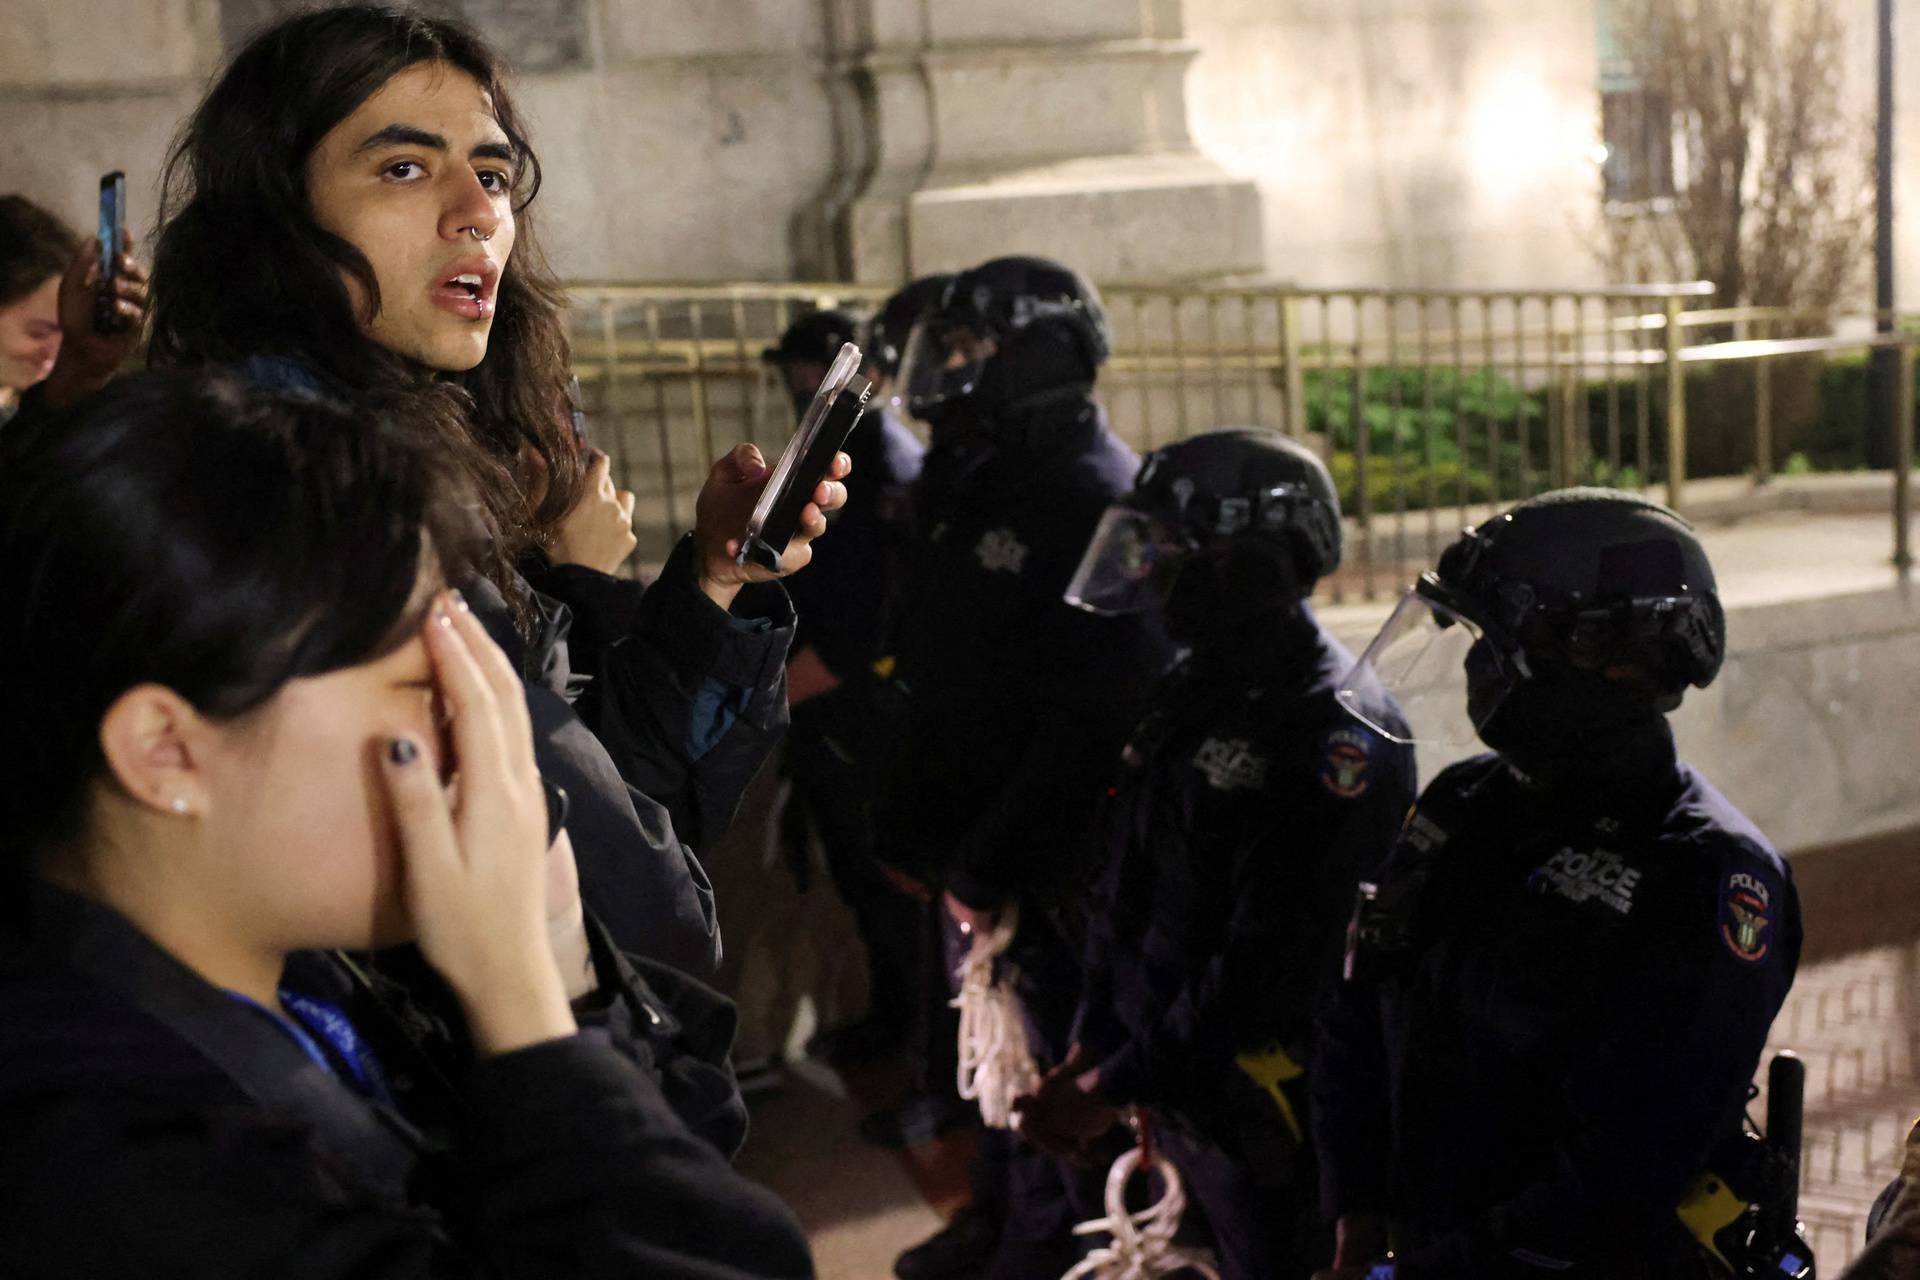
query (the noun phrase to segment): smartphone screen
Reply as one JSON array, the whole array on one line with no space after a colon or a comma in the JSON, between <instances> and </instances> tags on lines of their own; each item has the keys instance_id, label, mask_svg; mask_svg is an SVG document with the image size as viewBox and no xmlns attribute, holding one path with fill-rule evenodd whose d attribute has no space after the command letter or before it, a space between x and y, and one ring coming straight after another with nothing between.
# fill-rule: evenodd
<instances>
[{"instance_id":1,"label":"smartphone screen","mask_svg":"<svg viewBox=\"0 0 1920 1280\"><path fill-rule=\"evenodd\" d=\"M102 279L111 279L113 267L121 248L121 236L125 213L125 174L119 170L103 176L100 182L98 235Z\"/></svg>"},{"instance_id":2,"label":"smartphone screen","mask_svg":"<svg viewBox=\"0 0 1920 1280\"><path fill-rule=\"evenodd\" d=\"M570 379L568 386L569 410L571 427L578 447L584 452L588 447L588 425L584 408L582 390L579 378L576 376Z\"/></svg>"},{"instance_id":3,"label":"smartphone screen","mask_svg":"<svg viewBox=\"0 0 1920 1280\"><path fill-rule=\"evenodd\" d=\"M101 333L111 333L121 326L117 316L114 287L115 267L122 245L122 230L125 220L125 174L119 170L103 175L100 184L98 237L99 245L99 261L94 298L94 328Z\"/></svg>"}]
</instances>

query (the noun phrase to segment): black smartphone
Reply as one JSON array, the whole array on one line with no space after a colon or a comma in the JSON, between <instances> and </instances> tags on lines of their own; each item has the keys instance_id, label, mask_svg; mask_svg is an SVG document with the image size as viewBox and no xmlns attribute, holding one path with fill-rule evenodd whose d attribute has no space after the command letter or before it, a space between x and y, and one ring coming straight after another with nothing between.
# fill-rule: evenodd
<instances>
[{"instance_id":1,"label":"black smartphone","mask_svg":"<svg viewBox=\"0 0 1920 1280\"><path fill-rule=\"evenodd\" d=\"M756 564L778 573L783 567L781 553L797 531L802 512L866 407L873 385L858 375L862 353L854 343L843 344L793 437L782 454L752 514L738 559L741 564Z\"/></svg>"},{"instance_id":2,"label":"black smartphone","mask_svg":"<svg viewBox=\"0 0 1920 1280\"><path fill-rule=\"evenodd\" d=\"M569 379L568 390L571 426L577 445L583 453L588 449L588 425L584 407L582 390L579 378L576 376Z\"/></svg>"},{"instance_id":3,"label":"black smartphone","mask_svg":"<svg viewBox=\"0 0 1920 1280\"><path fill-rule=\"evenodd\" d=\"M109 333L121 328L116 305L117 298L114 288L116 262L121 253L126 214L126 183L124 171L112 171L100 179L98 228L99 254L95 296L94 323L97 332Z\"/></svg>"}]
</instances>

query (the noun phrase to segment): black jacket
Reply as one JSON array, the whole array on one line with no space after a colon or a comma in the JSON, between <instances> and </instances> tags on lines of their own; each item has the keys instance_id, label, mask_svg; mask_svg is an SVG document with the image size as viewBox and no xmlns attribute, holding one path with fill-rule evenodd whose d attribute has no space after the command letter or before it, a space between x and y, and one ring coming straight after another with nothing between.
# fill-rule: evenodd
<instances>
[{"instance_id":1,"label":"black jacket","mask_svg":"<svg viewBox=\"0 0 1920 1280\"><path fill-rule=\"evenodd\" d=\"M1327 1213L1390 1212L1402 1225L1402 1278L1657 1274L1694 1264L1674 1209L1719 1142L1737 1133L1749 1081L1795 972L1802 938L1798 900L1787 863L1713 786L1674 758L1671 734L1662 720L1614 776L1554 788L1526 784L1496 755L1453 765L1424 790L1380 877L1382 911L1323 1024L1322 1057L1313 1079Z\"/></svg>"},{"instance_id":2,"label":"black jacket","mask_svg":"<svg viewBox=\"0 0 1920 1280\"><path fill-rule=\"evenodd\" d=\"M0 1232L7 1276L28 1277L256 1277L371 1280L446 1276L766 1277L811 1275L805 1239L773 1195L738 1178L712 1146L686 1129L667 1102L656 1056L673 1013L638 976L596 945L602 1005L578 1034L483 1060L445 1083L412 1051L406 1030L335 956L305 952L289 960L284 987L333 1001L346 1012L394 1084L395 1105L370 1101L319 1065L269 1016L204 982L111 910L44 886L32 892L27 924L0 932L0 1187Z\"/></svg>"},{"instance_id":3,"label":"black jacket","mask_svg":"<svg viewBox=\"0 0 1920 1280\"><path fill-rule=\"evenodd\" d=\"M1148 688L1170 659L1172 649L1151 619L1098 617L1067 605L1062 596L1107 505L1130 487L1139 459L1107 429L1099 407L1085 401L1048 408L1050 420L1027 431L1031 447L1007 450L981 440L931 450L913 499L919 533L891 625L889 653L895 732L880 751L875 855L950 889L969 904L988 908L1014 896L1057 902L1080 888L1090 856L1092 825L1114 761Z\"/></svg>"},{"instance_id":4,"label":"black jacket","mask_svg":"<svg viewBox=\"0 0 1920 1280\"><path fill-rule=\"evenodd\" d=\"M786 728L785 657L793 632L793 612L778 584L743 590L734 616L719 609L694 585L689 538L677 548L652 586L571 566L535 572L540 623L532 643L521 639L500 593L482 579L465 588L483 624L524 673L540 772L570 795L567 826L579 866L584 901L606 924L621 947L704 977L719 963L721 941L710 883L693 849L718 838L731 821L743 792Z\"/></svg>"},{"instance_id":5,"label":"black jacket","mask_svg":"<svg viewBox=\"0 0 1920 1280\"><path fill-rule=\"evenodd\" d=\"M1258 1121L1305 1136L1305 1081L1282 1070L1264 1087L1235 1059L1279 1049L1298 1068L1310 1062L1318 995L1339 969L1339 946L1356 884L1382 862L1416 790L1412 748L1393 743L1355 720L1334 698L1354 658L1303 609L1300 615L1240 644L1202 651L1182 663L1157 687L1150 711L1129 742L1103 824L1106 864L1088 906L1086 978L1076 1037L1099 1066L1102 1095L1118 1104L1139 1102L1182 1116L1228 1150L1239 1150L1242 1126ZM1262 1090L1284 1086L1285 1114Z\"/></svg>"}]
</instances>

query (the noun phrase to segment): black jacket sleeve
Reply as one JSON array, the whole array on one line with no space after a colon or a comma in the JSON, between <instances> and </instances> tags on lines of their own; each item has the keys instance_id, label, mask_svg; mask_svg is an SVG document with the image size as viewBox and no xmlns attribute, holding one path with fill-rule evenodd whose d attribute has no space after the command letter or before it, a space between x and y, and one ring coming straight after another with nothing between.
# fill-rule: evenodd
<instances>
[{"instance_id":1,"label":"black jacket sleeve","mask_svg":"<svg viewBox=\"0 0 1920 1280\"><path fill-rule=\"evenodd\" d=\"M467 1082L468 1132L460 1180L444 1184L436 1207L387 1199L343 1178L293 1130L277 1127L241 1102L192 1115L130 1092L72 1097L37 1108L0 1153L9 1193L0 1204L0 1237L7 1241L10 1276L270 1276L318 1280L413 1280L424 1277L562 1276L791 1277L812 1275L805 1239L778 1199L734 1174L720 1155L681 1126L650 1080L592 1030L481 1061Z\"/></svg>"},{"instance_id":2,"label":"black jacket sleeve","mask_svg":"<svg viewBox=\"0 0 1920 1280\"><path fill-rule=\"evenodd\" d=\"M1049 899L1077 883L1102 799L1118 765L1118 754L1148 690L1167 660L1165 642L1140 619L1098 617L1070 607L1052 589L1037 599L1022 649L997 656L998 675L1011 695L1000 704L1024 724L968 725L966 708L945 722L920 724L920 732L955 738L978 735L982 751L1014 749L1004 784L955 831L948 886L963 903L985 909L1027 892ZM903 762L938 757L938 750L907 745L900 755Z\"/></svg>"},{"instance_id":3,"label":"black jacket sleeve","mask_svg":"<svg viewBox=\"0 0 1920 1280\"><path fill-rule=\"evenodd\" d=\"M729 826L745 789L777 743L787 724L785 661L794 630L793 609L779 584L744 587L731 614L718 608L695 585L689 537L675 549L658 579L643 591L615 586L605 575L565 574L557 581L585 639L573 666L592 677L575 708L595 732L627 782L665 807L681 841L703 849Z\"/></svg>"}]
</instances>

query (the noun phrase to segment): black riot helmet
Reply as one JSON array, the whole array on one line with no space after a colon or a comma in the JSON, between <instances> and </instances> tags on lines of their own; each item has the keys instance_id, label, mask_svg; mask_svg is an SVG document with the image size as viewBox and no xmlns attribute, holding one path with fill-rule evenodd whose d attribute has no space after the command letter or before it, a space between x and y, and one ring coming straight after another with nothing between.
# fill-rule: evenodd
<instances>
[{"instance_id":1,"label":"black riot helmet","mask_svg":"<svg viewBox=\"0 0 1920 1280\"><path fill-rule=\"evenodd\" d=\"M1591 709L1597 713L1666 712L1677 707L1687 686L1706 688L1719 672L1726 650L1725 618L1709 561L1691 526L1673 511L1634 494L1598 488L1576 488L1540 495L1463 534L1417 582L1363 658L1401 699L1447 698L1445 668L1459 668L1467 678L1466 715L1474 733L1504 750L1493 720L1518 721L1510 703L1548 704L1571 721ZM1539 717L1529 715L1529 734L1547 732ZM1459 738L1458 732L1427 735L1434 742ZM1419 712L1407 708L1419 734Z\"/></svg>"},{"instance_id":2,"label":"black riot helmet","mask_svg":"<svg viewBox=\"0 0 1920 1280\"><path fill-rule=\"evenodd\" d=\"M962 417L987 431L1044 404L1088 395L1111 349L1110 331L1097 293L1090 283L1065 265L1036 257L1005 257L957 274L916 326L901 365L899 402L911 414L940 427L942 420Z\"/></svg>"},{"instance_id":3,"label":"black riot helmet","mask_svg":"<svg viewBox=\"0 0 1920 1280\"><path fill-rule=\"evenodd\" d=\"M860 321L851 313L838 309L821 309L805 313L789 324L775 345L764 349L761 354L762 362L773 365L783 365L801 362L831 364L844 342L855 341Z\"/></svg>"},{"instance_id":4,"label":"black riot helmet","mask_svg":"<svg viewBox=\"0 0 1920 1280\"><path fill-rule=\"evenodd\" d=\"M797 415L804 415L820 383L844 344L855 340L860 325L857 317L840 309L820 309L803 314L788 325L775 346L762 349L761 361L780 370Z\"/></svg>"},{"instance_id":5,"label":"black riot helmet","mask_svg":"<svg viewBox=\"0 0 1920 1280\"><path fill-rule=\"evenodd\" d=\"M899 371L914 325L940 301L953 277L949 272L924 276L912 281L887 298L870 320L864 345L869 360L885 378L893 378Z\"/></svg>"},{"instance_id":6,"label":"black riot helmet","mask_svg":"<svg viewBox=\"0 0 1920 1280\"><path fill-rule=\"evenodd\" d=\"M1337 492L1327 468L1312 451L1274 430L1236 427L1193 436L1148 455L1130 492L1105 514L1066 593L1069 604L1101 614L1129 613L1157 605L1164 608L1176 631L1192 639L1213 622L1228 622L1296 604L1310 595L1317 581L1339 567L1342 551L1342 526Z\"/></svg>"}]
</instances>

